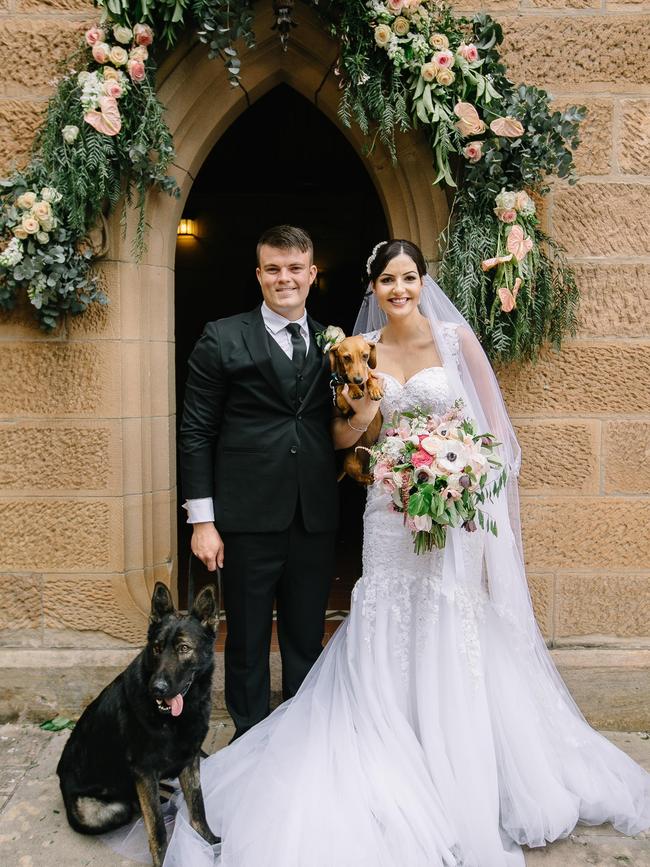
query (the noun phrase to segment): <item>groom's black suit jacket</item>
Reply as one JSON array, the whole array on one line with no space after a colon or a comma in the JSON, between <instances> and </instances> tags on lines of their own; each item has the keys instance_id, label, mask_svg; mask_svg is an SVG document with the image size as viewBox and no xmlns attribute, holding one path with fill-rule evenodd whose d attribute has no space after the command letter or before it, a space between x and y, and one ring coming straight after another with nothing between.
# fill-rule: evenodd
<instances>
[{"instance_id":1,"label":"groom's black suit jacket","mask_svg":"<svg viewBox=\"0 0 650 867\"><path fill-rule=\"evenodd\" d=\"M276 355L282 352L267 332L259 307L250 312L208 323L189 360L189 369L180 437L182 490L186 499L214 497L216 527L220 532L247 533L277 532L286 529L293 520L298 502L307 532L329 532L336 528L338 511L335 456L329 429L332 415L328 356L315 351L315 332L323 327L308 317L312 346L302 375L295 371L288 358Z\"/></svg>"}]
</instances>

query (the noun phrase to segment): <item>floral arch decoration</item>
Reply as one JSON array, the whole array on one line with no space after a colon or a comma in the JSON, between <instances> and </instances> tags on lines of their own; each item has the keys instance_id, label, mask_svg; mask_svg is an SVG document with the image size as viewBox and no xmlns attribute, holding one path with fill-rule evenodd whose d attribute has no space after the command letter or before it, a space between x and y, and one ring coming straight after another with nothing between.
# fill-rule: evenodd
<instances>
[{"instance_id":1,"label":"floral arch decoration","mask_svg":"<svg viewBox=\"0 0 650 867\"><path fill-rule=\"evenodd\" d=\"M572 151L579 144L578 127L586 112L581 106L553 112L546 91L509 81L499 49L503 36L501 26L489 16L459 17L446 5L429 0L309 0L341 48L333 72L340 80L340 118L345 125L358 124L372 148L378 138L396 159L395 133L415 130L429 141L437 183L445 186L451 201L450 218L442 237L439 281L471 324L491 359L501 361L534 359L546 342L559 348L563 336L575 332L579 295L573 274L558 243L543 231L537 213L552 174L576 183ZM54 330L64 314L81 314L93 303L108 303L93 274L93 261L101 251L92 242L93 233L109 211L121 206L123 228L129 208L135 206L138 215L132 250L138 259L145 249L145 199L153 186L175 196L180 193L168 170L174 156L173 142L154 85L157 63L187 29L192 27L212 57L224 61L232 87L239 87L241 66L237 45L255 46L251 0L96 0L102 19L85 33L78 50L65 62L27 166L0 181L0 309L12 309L20 293L25 291L43 330ZM273 0L279 37L284 48L294 25L292 0Z\"/></svg>"}]
</instances>

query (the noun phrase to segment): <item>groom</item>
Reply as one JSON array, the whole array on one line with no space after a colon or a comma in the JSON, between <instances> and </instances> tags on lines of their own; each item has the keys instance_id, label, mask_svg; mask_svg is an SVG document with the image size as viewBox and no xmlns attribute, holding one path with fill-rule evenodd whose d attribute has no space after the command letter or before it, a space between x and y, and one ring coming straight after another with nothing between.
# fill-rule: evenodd
<instances>
[{"instance_id":1,"label":"groom","mask_svg":"<svg viewBox=\"0 0 650 867\"><path fill-rule=\"evenodd\" d=\"M264 303L251 312L208 323L191 356L180 436L182 488L187 501L188 522L193 524L192 551L211 571L222 567L227 629L225 653L225 697L238 737L269 714L270 686L269 654L274 600L277 608L277 628L282 661L282 698L293 697L321 650L329 585L334 572L334 545L338 506L334 452L330 435L331 409L328 359L317 346L314 334L323 328L306 314L305 302L318 270L313 263L313 244L307 232L293 226L279 226L264 232L257 245L257 275Z\"/></svg>"}]
</instances>

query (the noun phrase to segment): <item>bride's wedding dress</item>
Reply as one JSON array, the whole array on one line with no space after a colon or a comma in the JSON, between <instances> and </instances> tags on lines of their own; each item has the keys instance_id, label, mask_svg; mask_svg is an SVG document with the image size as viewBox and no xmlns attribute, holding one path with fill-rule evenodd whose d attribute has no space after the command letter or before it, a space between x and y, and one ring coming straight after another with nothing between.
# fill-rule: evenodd
<instances>
[{"instance_id":1,"label":"bride's wedding dress","mask_svg":"<svg viewBox=\"0 0 650 867\"><path fill-rule=\"evenodd\" d=\"M451 582L442 580L445 551L416 556L401 516L389 510L388 495L375 487L369 490L364 520L363 573L354 590L351 612L326 647L297 695L233 744L202 762L202 783L209 825L224 841L215 851L190 828L184 806L179 811L164 867L436 867L512 867L525 863L520 844L537 847L570 833L578 821L596 825L609 821L629 835L650 827L650 775L587 725L554 675L532 677L513 637L513 626L492 601L483 566L484 533L454 530L463 561ZM384 418L417 406L442 415L454 401L444 367L423 369L403 384L385 374Z\"/></svg>"}]
</instances>

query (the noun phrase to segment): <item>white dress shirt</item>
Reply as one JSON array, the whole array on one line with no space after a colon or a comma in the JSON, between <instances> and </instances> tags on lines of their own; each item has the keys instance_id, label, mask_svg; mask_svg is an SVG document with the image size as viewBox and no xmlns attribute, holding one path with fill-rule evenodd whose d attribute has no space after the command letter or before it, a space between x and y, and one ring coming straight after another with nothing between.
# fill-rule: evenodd
<instances>
[{"instance_id":1,"label":"white dress shirt","mask_svg":"<svg viewBox=\"0 0 650 867\"><path fill-rule=\"evenodd\" d=\"M261 308L262 317L267 331L289 358L293 358L293 346L287 326L293 322L297 322L300 326L300 332L306 344L307 353L310 347L310 336L306 310L299 319L290 320L274 311L263 302ZM212 497L185 500L183 507L188 513L187 523L194 524L194 523L214 521L214 505Z\"/></svg>"}]
</instances>

